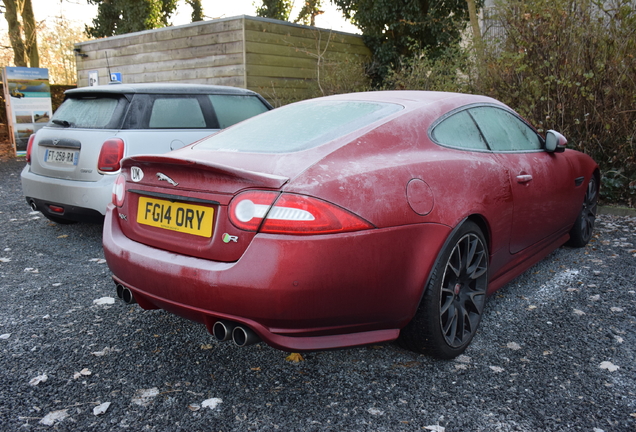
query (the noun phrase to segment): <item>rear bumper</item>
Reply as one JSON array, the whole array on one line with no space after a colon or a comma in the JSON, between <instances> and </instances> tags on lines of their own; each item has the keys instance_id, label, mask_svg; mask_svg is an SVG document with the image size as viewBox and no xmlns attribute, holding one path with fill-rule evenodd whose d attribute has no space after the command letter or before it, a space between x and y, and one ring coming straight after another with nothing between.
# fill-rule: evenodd
<instances>
[{"instance_id":1,"label":"rear bumper","mask_svg":"<svg viewBox=\"0 0 636 432\"><path fill-rule=\"evenodd\" d=\"M129 288L142 308L149 309L160 308L206 325L209 331L217 320L229 320L251 328L260 338L273 347L289 351L304 351L336 348L382 342L396 339L401 328L407 324L415 313L429 272L450 230L446 225L422 224L336 235L308 236L257 235L241 258L232 264L179 255L150 247L130 240L121 233L117 213L110 204L104 224L104 252L115 281Z\"/></svg>"},{"instance_id":2,"label":"rear bumper","mask_svg":"<svg viewBox=\"0 0 636 432\"><path fill-rule=\"evenodd\" d=\"M94 220L101 216L105 215L107 204L111 201L112 187L115 177L111 175L105 175L98 182L76 181L42 176L32 173L27 165L21 173L21 179L23 194L29 203L33 200L41 212L72 220L83 221ZM53 204L64 207L64 214L52 213L46 209L49 204Z\"/></svg>"}]
</instances>

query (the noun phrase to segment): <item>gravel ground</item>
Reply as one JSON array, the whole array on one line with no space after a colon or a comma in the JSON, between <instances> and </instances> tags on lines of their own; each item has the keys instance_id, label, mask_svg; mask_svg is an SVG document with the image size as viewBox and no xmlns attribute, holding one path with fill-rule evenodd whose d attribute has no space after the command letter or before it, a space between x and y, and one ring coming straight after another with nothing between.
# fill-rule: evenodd
<instances>
[{"instance_id":1,"label":"gravel ground","mask_svg":"<svg viewBox=\"0 0 636 432\"><path fill-rule=\"evenodd\" d=\"M304 354L304 362L286 362L286 354L260 343L240 350L230 343L216 343L203 326L160 311L145 311L113 300L115 294L101 246L101 225L56 225L30 210L22 198L19 177L23 161L5 158L0 164L0 429L4 431L54 430L65 431L121 430L148 431L389 431L636 431L636 217L600 216L594 241L585 249L561 248L498 292L488 303L479 333L464 355L453 361L438 361L400 349L394 344Z\"/></svg>"}]
</instances>

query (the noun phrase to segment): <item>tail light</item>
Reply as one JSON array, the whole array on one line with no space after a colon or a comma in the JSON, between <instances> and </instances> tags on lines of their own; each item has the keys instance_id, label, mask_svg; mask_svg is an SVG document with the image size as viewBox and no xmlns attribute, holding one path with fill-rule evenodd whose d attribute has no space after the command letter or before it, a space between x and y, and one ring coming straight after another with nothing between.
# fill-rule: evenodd
<instances>
[{"instance_id":1,"label":"tail light","mask_svg":"<svg viewBox=\"0 0 636 432\"><path fill-rule=\"evenodd\" d=\"M123 205L125 196L125 175L119 174L116 178L113 185L112 194L112 202L116 207L120 207Z\"/></svg>"},{"instance_id":2,"label":"tail light","mask_svg":"<svg viewBox=\"0 0 636 432\"><path fill-rule=\"evenodd\" d=\"M306 235L348 232L374 228L371 224L346 210L317 198L293 194L258 191L249 191L236 196L229 205L229 216L232 223L240 229L265 233Z\"/></svg>"},{"instance_id":3,"label":"tail light","mask_svg":"<svg viewBox=\"0 0 636 432\"><path fill-rule=\"evenodd\" d=\"M28 141L26 152L26 162L27 164L31 164L31 157L32 147L34 142L35 136L35 134L31 134Z\"/></svg>"},{"instance_id":4,"label":"tail light","mask_svg":"<svg viewBox=\"0 0 636 432\"><path fill-rule=\"evenodd\" d=\"M121 167L120 162L124 154L124 141L118 138L111 138L104 142L101 149L98 160L98 170L107 173L119 171Z\"/></svg>"}]
</instances>

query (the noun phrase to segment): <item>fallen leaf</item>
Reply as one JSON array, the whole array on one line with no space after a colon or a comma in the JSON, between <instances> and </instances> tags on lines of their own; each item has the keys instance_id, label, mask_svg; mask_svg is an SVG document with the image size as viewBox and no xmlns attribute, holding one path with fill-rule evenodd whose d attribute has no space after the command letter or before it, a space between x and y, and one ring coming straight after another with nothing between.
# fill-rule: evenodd
<instances>
[{"instance_id":1,"label":"fallen leaf","mask_svg":"<svg viewBox=\"0 0 636 432\"><path fill-rule=\"evenodd\" d=\"M304 360L303 356L299 353L290 353L285 359L286 361L298 363L304 361Z\"/></svg>"},{"instance_id":2,"label":"fallen leaf","mask_svg":"<svg viewBox=\"0 0 636 432\"><path fill-rule=\"evenodd\" d=\"M577 309L573 309L573 313L577 315L581 316L585 315L585 312L582 311Z\"/></svg>"},{"instance_id":3,"label":"fallen leaf","mask_svg":"<svg viewBox=\"0 0 636 432\"><path fill-rule=\"evenodd\" d=\"M59 239L66 238L69 236L66 234L62 235L61 235L57 237Z\"/></svg>"},{"instance_id":4,"label":"fallen leaf","mask_svg":"<svg viewBox=\"0 0 636 432\"><path fill-rule=\"evenodd\" d=\"M218 398L211 398L206 400L205 400L201 403L201 407L205 408L206 407L207 407L211 409L215 409L219 404L223 402L222 399Z\"/></svg>"},{"instance_id":5,"label":"fallen leaf","mask_svg":"<svg viewBox=\"0 0 636 432\"><path fill-rule=\"evenodd\" d=\"M199 347L203 350L208 350L213 349L213 345L209 344L204 344Z\"/></svg>"},{"instance_id":6,"label":"fallen leaf","mask_svg":"<svg viewBox=\"0 0 636 432\"><path fill-rule=\"evenodd\" d=\"M589 300L593 301L597 301L600 300L600 295L596 294L598 295L591 296L590 295Z\"/></svg>"},{"instance_id":7,"label":"fallen leaf","mask_svg":"<svg viewBox=\"0 0 636 432\"><path fill-rule=\"evenodd\" d=\"M508 349L517 350L521 349L521 347L518 343L514 342L510 342L506 345Z\"/></svg>"},{"instance_id":8,"label":"fallen leaf","mask_svg":"<svg viewBox=\"0 0 636 432\"><path fill-rule=\"evenodd\" d=\"M146 406L150 405L153 401L155 397L159 395L159 391L156 387L149 389L141 389L136 391L136 395L131 400L134 404L142 406Z\"/></svg>"},{"instance_id":9,"label":"fallen leaf","mask_svg":"<svg viewBox=\"0 0 636 432\"><path fill-rule=\"evenodd\" d=\"M531 305L526 309L531 310L537 309L537 306L533 305Z\"/></svg>"},{"instance_id":10,"label":"fallen leaf","mask_svg":"<svg viewBox=\"0 0 636 432\"><path fill-rule=\"evenodd\" d=\"M253 367L249 369L253 370L251 371L261 371L261 367Z\"/></svg>"},{"instance_id":11,"label":"fallen leaf","mask_svg":"<svg viewBox=\"0 0 636 432\"><path fill-rule=\"evenodd\" d=\"M369 408L368 410L369 414L377 416L385 414L383 413L385 412L381 410L376 408Z\"/></svg>"},{"instance_id":12,"label":"fallen leaf","mask_svg":"<svg viewBox=\"0 0 636 432\"><path fill-rule=\"evenodd\" d=\"M609 309L613 312L622 312L624 311L623 308L619 307L612 307Z\"/></svg>"},{"instance_id":13,"label":"fallen leaf","mask_svg":"<svg viewBox=\"0 0 636 432\"><path fill-rule=\"evenodd\" d=\"M96 356L103 356L110 353L111 352L120 352L121 350L114 348L105 347L102 351L92 352L91 354L95 355Z\"/></svg>"},{"instance_id":14,"label":"fallen leaf","mask_svg":"<svg viewBox=\"0 0 636 432\"><path fill-rule=\"evenodd\" d=\"M49 377L45 374L41 374L43 375L39 375L29 381L29 384L32 386L36 386L42 382L46 382L48 378Z\"/></svg>"},{"instance_id":15,"label":"fallen leaf","mask_svg":"<svg viewBox=\"0 0 636 432\"><path fill-rule=\"evenodd\" d=\"M69 415L67 412L67 409L55 411L49 413L43 418L38 422L44 425L51 426L57 422L60 422L69 417Z\"/></svg>"},{"instance_id":16,"label":"fallen leaf","mask_svg":"<svg viewBox=\"0 0 636 432\"><path fill-rule=\"evenodd\" d=\"M81 372L75 372L74 376L72 377L75 379L77 379L82 376L89 376L93 373L87 368L85 368L80 371Z\"/></svg>"},{"instance_id":17,"label":"fallen leaf","mask_svg":"<svg viewBox=\"0 0 636 432\"><path fill-rule=\"evenodd\" d=\"M201 406L198 404L189 404L188 407L188 409L194 412L195 412L201 409Z\"/></svg>"},{"instance_id":18,"label":"fallen leaf","mask_svg":"<svg viewBox=\"0 0 636 432\"><path fill-rule=\"evenodd\" d=\"M504 369L500 367L496 366L491 366L489 367L493 372L498 373L504 372Z\"/></svg>"},{"instance_id":19,"label":"fallen leaf","mask_svg":"<svg viewBox=\"0 0 636 432\"><path fill-rule=\"evenodd\" d=\"M5 340L7 339L12 335L9 333L5 334L0 335L0 340Z\"/></svg>"},{"instance_id":20,"label":"fallen leaf","mask_svg":"<svg viewBox=\"0 0 636 432\"><path fill-rule=\"evenodd\" d=\"M432 425L430 426L425 426L424 429L436 432L445 432L445 427L437 425Z\"/></svg>"},{"instance_id":21,"label":"fallen leaf","mask_svg":"<svg viewBox=\"0 0 636 432\"><path fill-rule=\"evenodd\" d=\"M609 370L607 371L613 372L619 369L619 366L615 365L608 361L605 361L600 364L599 368Z\"/></svg>"},{"instance_id":22,"label":"fallen leaf","mask_svg":"<svg viewBox=\"0 0 636 432\"><path fill-rule=\"evenodd\" d=\"M106 263L106 260L101 258L93 258L88 261L93 262L100 264Z\"/></svg>"},{"instance_id":23,"label":"fallen leaf","mask_svg":"<svg viewBox=\"0 0 636 432\"><path fill-rule=\"evenodd\" d=\"M11 259L10 258L2 257L0 258L0 262L7 263L11 261Z\"/></svg>"},{"instance_id":24,"label":"fallen leaf","mask_svg":"<svg viewBox=\"0 0 636 432\"><path fill-rule=\"evenodd\" d=\"M93 414L96 416L104 414L107 411L111 404L111 402L106 402L96 406L93 410Z\"/></svg>"},{"instance_id":25,"label":"fallen leaf","mask_svg":"<svg viewBox=\"0 0 636 432\"><path fill-rule=\"evenodd\" d=\"M115 303L115 299L112 297L103 297L92 301L94 304L99 305L108 305L113 304Z\"/></svg>"}]
</instances>

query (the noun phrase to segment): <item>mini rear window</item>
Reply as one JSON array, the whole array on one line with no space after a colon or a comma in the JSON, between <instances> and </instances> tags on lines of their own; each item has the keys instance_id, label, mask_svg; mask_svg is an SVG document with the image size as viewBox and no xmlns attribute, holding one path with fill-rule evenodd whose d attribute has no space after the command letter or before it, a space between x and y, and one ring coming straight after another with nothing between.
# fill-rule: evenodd
<instances>
[{"instance_id":1,"label":"mini rear window","mask_svg":"<svg viewBox=\"0 0 636 432\"><path fill-rule=\"evenodd\" d=\"M208 138L196 147L200 149L262 153L285 153L301 151L319 146L384 118L402 109L401 105L386 103L359 101L335 101L323 100L284 106L248 120Z\"/></svg>"},{"instance_id":2,"label":"mini rear window","mask_svg":"<svg viewBox=\"0 0 636 432\"><path fill-rule=\"evenodd\" d=\"M268 111L268 107L256 96L228 95L208 95L216 114L220 128L225 128L240 122L246 119L262 113Z\"/></svg>"},{"instance_id":3,"label":"mini rear window","mask_svg":"<svg viewBox=\"0 0 636 432\"><path fill-rule=\"evenodd\" d=\"M149 123L148 127L152 129L172 128L176 129L183 128L206 128L206 124L202 109L198 100L194 97L185 97L181 98L177 97L162 98L158 97L154 101L150 115Z\"/></svg>"},{"instance_id":4,"label":"mini rear window","mask_svg":"<svg viewBox=\"0 0 636 432\"><path fill-rule=\"evenodd\" d=\"M114 118L120 99L107 97L92 97L90 98L70 98L64 101L52 116L51 121L58 120L58 124L67 122L71 127L78 128L107 128L113 121L118 120Z\"/></svg>"}]
</instances>

